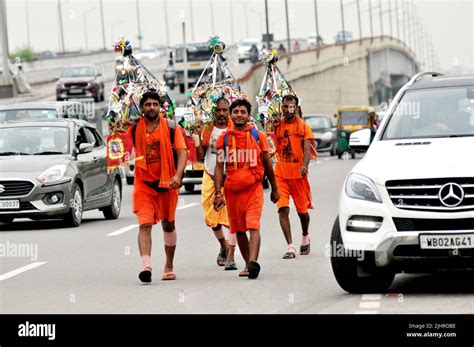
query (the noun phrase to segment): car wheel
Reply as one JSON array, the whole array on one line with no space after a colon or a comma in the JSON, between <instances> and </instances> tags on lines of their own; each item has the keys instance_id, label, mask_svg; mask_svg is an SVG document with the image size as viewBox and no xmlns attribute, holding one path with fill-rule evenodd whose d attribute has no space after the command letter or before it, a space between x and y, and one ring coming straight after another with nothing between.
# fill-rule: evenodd
<instances>
[{"instance_id":1,"label":"car wheel","mask_svg":"<svg viewBox=\"0 0 474 347\"><path fill-rule=\"evenodd\" d=\"M239 64L241 64L245 62L245 60L243 59L239 59Z\"/></svg>"},{"instance_id":2,"label":"car wheel","mask_svg":"<svg viewBox=\"0 0 474 347\"><path fill-rule=\"evenodd\" d=\"M72 200L69 212L67 214L64 219L67 226L72 227L77 227L81 224L82 220L83 210L83 195L82 191L80 187L77 183L74 183L72 191Z\"/></svg>"},{"instance_id":3,"label":"car wheel","mask_svg":"<svg viewBox=\"0 0 474 347\"><path fill-rule=\"evenodd\" d=\"M337 153L338 159L342 159L342 155L343 153L338 150L337 149Z\"/></svg>"},{"instance_id":4,"label":"car wheel","mask_svg":"<svg viewBox=\"0 0 474 347\"><path fill-rule=\"evenodd\" d=\"M111 205L103 209L103 212L105 219L109 220L113 219L117 219L119 217L121 209L121 198L122 196L120 184L117 178L116 180L115 178L112 191L112 196Z\"/></svg>"},{"instance_id":5,"label":"car wheel","mask_svg":"<svg viewBox=\"0 0 474 347\"><path fill-rule=\"evenodd\" d=\"M185 84L180 84L179 87L179 91L180 93L184 93L185 90L184 85Z\"/></svg>"},{"instance_id":6,"label":"car wheel","mask_svg":"<svg viewBox=\"0 0 474 347\"><path fill-rule=\"evenodd\" d=\"M333 142L332 148L330 154L332 156L336 156L334 155L338 154L337 146L337 142Z\"/></svg>"},{"instance_id":7,"label":"car wheel","mask_svg":"<svg viewBox=\"0 0 474 347\"><path fill-rule=\"evenodd\" d=\"M364 293L385 292L390 286L395 276L394 272L386 270L375 273L368 276L360 277L358 274L358 258L353 254L349 254L344 248L339 222L339 217L336 217L331 236L330 248L331 252L331 264L335 278L341 288L350 293Z\"/></svg>"},{"instance_id":8,"label":"car wheel","mask_svg":"<svg viewBox=\"0 0 474 347\"><path fill-rule=\"evenodd\" d=\"M13 222L14 218L15 217L0 217L0 223L5 224L11 224Z\"/></svg>"},{"instance_id":9,"label":"car wheel","mask_svg":"<svg viewBox=\"0 0 474 347\"><path fill-rule=\"evenodd\" d=\"M350 155L351 153L351 158L354 159L355 159L356 155L355 151L353 150L351 150Z\"/></svg>"},{"instance_id":10,"label":"car wheel","mask_svg":"<svg viewBox=\"0 0 474 347\"><path fill-rule=\"evenodd\" d=\"M185 187L185 191L188 192L193 192L194 190L194 184L185 184L184 187Z\"/></svg>"},{"instance_id":11,"label":"car wheel","mask_svg":"<svg viewBox=\"0 0 474 347\"><path fill-rule=\"evenodd\" d=\"M134 183L134 177L131 177L127 176L126 179L126 183L129 185L133 185Z\"/></svg>"}]
</instances>

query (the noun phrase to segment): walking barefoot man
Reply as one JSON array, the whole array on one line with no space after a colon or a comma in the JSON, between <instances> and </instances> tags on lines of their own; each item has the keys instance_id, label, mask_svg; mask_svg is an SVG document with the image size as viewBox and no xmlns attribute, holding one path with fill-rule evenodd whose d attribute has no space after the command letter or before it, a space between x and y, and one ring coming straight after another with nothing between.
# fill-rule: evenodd
<instances>
[{"instance_id":1,"label":"walking barefoot man","mask_svg":"<svg viewBox=\"0 0 474 347\"><path fill-rule=\"evenodd\" d=\"M173 280L177 277L173 271L173 262L176 246L175 214L178 198L178 193L187 159L187 154L185 141L179 126L172 128L176 124L164 118L160 111L161 107L159 94L154 91L145 92L139 102L144 116L139 121L135 127L130 127L128 133L133 140L136 152L135 168L135 179L133 197L133 210L138 219L139 227L138 243L143 269L139 275L141 281L147 283L151 282L152 269L151 264L151 252L152 240L151 236L152 226L161 220L162 225L166 257L162 280ZM177 163L175 164L172 146L177 153Z\"/></svg>"},{"instance_id":2,"label":"walking barefoot man","mask_svg":"<svg viewBox=\"0 0 474 347\"><path fill-rule=\"evenodd\" d=\"M234 124L219 137L217 144L218 154L214 180L215 190L214 208L218 211L227 204L231 233L237 233L237 241L242 255L247 265L249 279L254 279L258 277L260 270L260 266L257 261L260 247L260 222L263 206L263 190L262 181L265 171L272 186L271 199L274 204L279 200L279 194L271 162L268 154L269 148L266 135L256 129L253 125L249 124L249 119L251 111L251 105L246 99L240 99L233 102L230 107L231 118ZM224 196L220 191L224 182ZM224 162L226 166L226 175L224 178ZM247 230L250 235L250 243L247 237Z\"/></svg>"}]
</instances>

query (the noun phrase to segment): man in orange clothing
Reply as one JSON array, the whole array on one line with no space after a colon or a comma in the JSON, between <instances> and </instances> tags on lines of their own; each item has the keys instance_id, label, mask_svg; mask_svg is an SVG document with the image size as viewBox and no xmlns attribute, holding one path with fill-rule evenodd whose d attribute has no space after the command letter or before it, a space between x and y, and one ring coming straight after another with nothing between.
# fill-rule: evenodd
<instances>
[{"instance_id":1,"label":"man in orange clothing","mask_svg":"<svg viewBox=\"0 0 474 347\"><path fill-rule=\"evenodd\" d=\"M314 137L310 128L298 115L298 98L293 95L286 95L283 99L283 106L284 118L274 120L275 134L277 141L278 161L275 167L275 172L276 180L281 197L277 204L280 222L288 247L283 259L291 259L296 257L296 248L292 240L291 229L289 219L289 197L292 196L302 227L302 240L300 248L300 255L306 255L310 253L310 240L308 231L310 219L308 212L308 208L313 208L312 203L310 187L308 180L308 167L311 157L311 145L314 151Z\"/></svg>"},{"instance_id":2,"label":"man in orange clothing","mask_svg":"<svg viewBox=\"0 0 474 347\"><path fill-rule=\"evenodd\" d=\"M248 267L239 276L246 276L251 279L257 278L260 271L260 266L257 262L260 248L260 222L263 206L263 191L262 180L266 172L272 188L271 200L274 204L279 200L279 194L271 162L268 154L269 148L266 135L256 129L253 125L249 124L249 119L251 111L251 105L246 99L240 99L233 102L230 107L230 112L233 126L229 128L217 139L216 148L218 149L214 180L215 190L214 208L218 211L227 204L228 208L228 215L231 233L237 233L237 243ZM220 191L224 182L224 196ZM224 162L226 166L226 176L224 179ZM246 234L248 230L250 234L250 243Z\"/></svg>"},{"instance_id":3,"label":"man in orange clothing","mask_svg":"<svg viewBox=\"0 0 474 347\"><path fill-rule=\"evenodd\" d=\"M174 220L178 198L178 193L187 159L186 144L180 128L173 122L166 120L160 112L161 108L159 94L153 91L145 92L140 101L140 106L144 115L135 126L129 128L128 133L133 139L136 152L135 167L135 179L133 197L133 210L138 219L139 227L138 242L143 268L139 275L140 280L145 283L151 282L152 269L151 264L151 249L152 241L151 234L152 226L161 220L164 237L166 260L162 280L173 280L177 277L173 271L173 262L177 239ZM177 158L176 164L173 150L173 145Z\"/></svg>"}]
</instances>

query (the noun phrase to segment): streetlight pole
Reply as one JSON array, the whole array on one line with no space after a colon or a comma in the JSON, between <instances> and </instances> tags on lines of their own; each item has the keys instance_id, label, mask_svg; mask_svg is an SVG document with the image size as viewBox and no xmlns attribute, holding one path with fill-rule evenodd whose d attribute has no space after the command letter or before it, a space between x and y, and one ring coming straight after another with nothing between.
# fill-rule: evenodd
<instances>
[{"instance_id":1,"label":"streetlight pole","mask_svg":"<svg viewBox=\"0 0 474 347\"><path fill-rule=\"evenodd\" d=\"M85 49L87 52L88 48L88 44L87 27L87 13L91 12L91 11L95 10L95 6L94 8L90 8L84 11L83 14L84 35L85 45Z\"/></svg>"},{"instance_id":2,"label":"streetlight pole","mask_svg":"<svg viewBox=\"0 0 474 347\"><path fill-rule=\"evenodd\" d=\"M31 49L30 34L29 17L28 0L25 0L25 8L26 22L27 40L27 45L28 49Z\"/></svg>"},{"instance_id":3,"label":"streetlight pole","mask_svg":"<svg viewBox=\"0 0 474 347\"><path fill-rule=\"evenodd\" d=\"M346 42L345 35L345 30L344 13L343 0L340 0L341 19L342 23L342 32L343 48L345 45L345 40Z\"/></svg>"},{"instance_id":4,"label":"streetlight pole","mask_svg":"<svg viewBox=\"0 0 474 347\"><path fill-rule=\"evenodd\" d=\"M168 14L167 5L167 0L163 0L164 2L164 9L165 23L166 37L166 41L167 47L170 47L169 34Z\"/></svg>"},{"instance_id":5,"label":"streetlight pole","mask_svg":"<svg viewBox=\"0 0 474 347\"><path fill-rule=\"evenodd\" d=\"M369 9L370 25L370 31L371 43L373 40L374 35L373 32L373 21L372 6L372 2L373 1L369 0Z\"/></svg>"},{"instance_id":6,"label":"streetlight pole","mask_svg":"<svg viewBox=\"0 0 474 347\"><path fill-rule=\"evenodd\" d=\"M267 49L270 49L270 44L269 29L269 25L268 8L268 0L265 0L265 8L266 26L266 35Z\"/></svg>"},{"instance_id":7,"label":"streetlight pole","mask_svg":"<svg viewBox=\"0 0 474 347\"><path fill-rule=\"evenodd\" d=\"M2 58L3 72L0 79L1 85L13 85L13 80L10 72L9 63L9 49L8 44L7 21L5 0L0 0L0 17L1 21L0 24L2 47Z\"/></svg>"},{"instance_id":8,"label":"streetlight pole","mask_svg":"<svg viewBox=\"0 0 474 347\"><path fill-rule=\"evenodd\" d=\"M359 34L359 41L361 45L362 43L362 34L361 19L360 2L359 0L356 1L357 6L358 16Z\"/></svg>"},{"instance_id":9,"label":"streetlight pole","mask_svg":"<svg viewBox=\"0 0 474 347\"><path fill-rule=\"evenodd\" d=\"M191 37L193 42L195 41L194 32L194 28L193 13L192 0L189 0L189 5L190 17L191 33Z\"/></svg>"},{"instance_id":10,"label":"streetlight pole","mask_svg":"<svg viewBox=\"0 0 474 347\"><path fill-rule=\"evenodd\" d=\"M141 24L140 15L139 2L140 1L136 0L136 8L137 20L138 37L138 42L139 50L142 46L142 41Z\"/></svg>"},{"instance_id":11,"label":"streetlight pole","mask_svg":"<svg viewBox=\"0 0 474 347\"><path fill-rule=\"evenodd\" d=\"M318 11L317 0L314 0L315 13L315 17L316 33L316 45L318 48L319 44L319 26Z\"/></svg>"},{"instance_id":12,"label":"streetlight pole","mask_svg":"<svg viewBox=\"0 0 474 347\"><path fill-rule=\"evenodd\" d=\"M379 0L380 19L381 33L381 38L383 41L383 17L382 4L382 0Z\"/></svg>"},{"instance_id":13,"label":"streetlight pole","mask_svg":"<svg viewBox=\"0 0 474 347\"><path fill-rule=\"evenodd\" d=\"M183 64L184 68L183 71L184 91L185 96L186 96L188 88L188 63L187 65L188 59L188 55L186 41L186 39L185 20L183 18L182 24L183 44Z\"/></svg>"},{"instance_id":14,"label":"streetlight pole","mask_svg":"<svg viewBox=\"0 0 474 347\"><path fill-rule=\"evenodd\" d=\"M288 0L285 0L285 5L286 17L287 33L287 37L288 53L291 53L291 47L290 30L289 20L288 5Z\"/></svg>"},{"instance_id":15,"label":"streetlight pole","mask_svg":"<svg viewBox=\"0 0 474 347\"><path fill-rule=\"evenodd\" d=\"M61 42L60 50L63 54L65 51L64 35L63 24L62 15L61 4L61 0L58 0L58 11L60 31L60 39L61 37L60 44Z\"/></svg>"},{"instance_id":16,"label":"streetlight pole","mask_svg":"<svg viewBox=\"0 0 474 347\"><path fill-rule=\"evenodd\" d=\"M103 5L102 0L100 0L99 3L100 7L101 23L102 32L103 48L104 52L106 49L106 45L105 28L104 18ZM113 40L112 43L113 45Z\"/></svg>"}]
</instances>

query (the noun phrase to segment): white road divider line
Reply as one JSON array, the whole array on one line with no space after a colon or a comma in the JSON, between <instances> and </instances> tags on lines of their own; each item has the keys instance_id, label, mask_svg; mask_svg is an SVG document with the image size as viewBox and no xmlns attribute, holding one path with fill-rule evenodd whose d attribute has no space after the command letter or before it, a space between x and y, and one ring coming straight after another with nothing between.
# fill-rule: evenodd
<instances>
[{"instance_id":1,"label":"white road divider line","mask_svg":"<svg viewBox=\"0 0 474 347\"><path fill-rule=\"evenodd\" d=\"M198 205L198 203L193 203L185 205L184 205L177 208L177 210L185 209L191 207Z\"/></svg>"},{"instance_id":2,"label":"white road divider line","mask_svg":"<svg viewBox=\"0 0 474 347\"><path fill-rule=\"evenodd\" d=\"M106 235L107 236L116 236L124 233L130 230L137 228L139 226L134 224L135 225L130 225L126 227L120 229Z\"/></svg>"},{"instance_id":3,"label":"white road divider line","mask_svg":"<svg viewBox=\"0 0 474 347\"><path fill-rule=\"evenodd\" d=\"M361 302L359 306L360 309L375 309L380 308L380 302L378 301L375 301L371 302Z\"/></svg>"},{"instance_id":4,"label":"white road divider line","mask_svg":"<svg viewBox=\"0 0 474 347\"><path fill-rule=\"evenodd\" d=\"M365 294L363 295L362 296L362 301L380 301L382 299L382 295L380 294Z\"/></svg>"},{"instance_id":5,"label":"white road divider line","mask_svg":"<svg viewBox=\"0 0 474 347\"><path fill-rule=\"evenodd\" d=\"M17 269L13 270L2 275L0 275L0 281L2 281L18 275L22 273L33 269L42 265L46 264L48 262L35 262Z\"/></svg>"}]
</instances>

